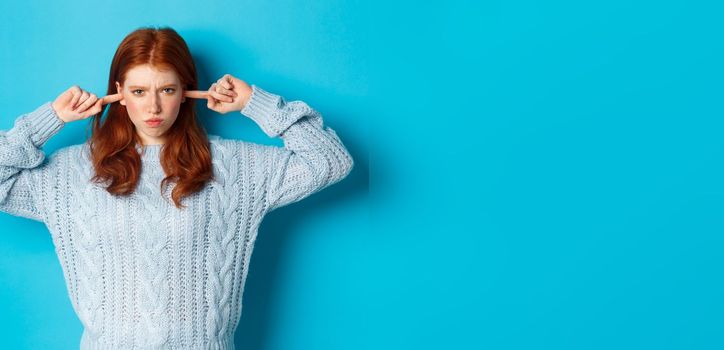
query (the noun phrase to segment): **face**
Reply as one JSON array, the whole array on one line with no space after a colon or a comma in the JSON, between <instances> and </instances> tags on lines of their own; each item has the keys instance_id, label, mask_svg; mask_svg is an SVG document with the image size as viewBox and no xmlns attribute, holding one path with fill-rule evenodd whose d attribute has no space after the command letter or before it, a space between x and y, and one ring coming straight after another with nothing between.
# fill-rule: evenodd
<instances>
[{"instance_id":1,"label":"face","mask_svg":"<svg viewBox=\"0 0 724 350\"><path fill-rule=\"evenodd\" d=\"M127 111L138 135L144 145L159 144L165 143L165 132L171 128L177 118L181 103L185 101L180 79L174 70L159 70L152 66L145 64L136 66L129 70L123 83L116 82L117 91L124 97L119 104L126 106Z\"/></svg>"}]
</instances>

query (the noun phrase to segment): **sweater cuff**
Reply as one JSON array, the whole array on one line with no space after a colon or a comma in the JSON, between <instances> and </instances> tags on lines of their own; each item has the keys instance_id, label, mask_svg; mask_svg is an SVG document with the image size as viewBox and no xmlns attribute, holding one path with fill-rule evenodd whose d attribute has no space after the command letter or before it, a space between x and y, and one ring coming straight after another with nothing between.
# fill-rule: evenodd
<instances>
[{"instance_id":1,"label":"sweater cuff","mask_svg":"<svg viewBox=\"0 0 724 350\"><path fill-rule=\"evenodd\" d=\"M260 126L265 133L270 137L277 137L304 115L290 113L283 108L286 102L280 95L274 94L264 90L253 84L252 85L252 93L249 100L240 112L251 119Z\"/></svg>"},{"instance_id":2,"label":"sweater cuff","mask_svg":"<svg viewBox=\"0 0 724 350\"><path fill-rule=\"evenodd\" d=\"M64 121L60 119L52 107L52 102L48 101L32 112L28 113L25 118L25 120L30 130L30 139L36 147L42 147L48 139L49 139L59 131L65 125Z\"/></svg>"}]
</instances>

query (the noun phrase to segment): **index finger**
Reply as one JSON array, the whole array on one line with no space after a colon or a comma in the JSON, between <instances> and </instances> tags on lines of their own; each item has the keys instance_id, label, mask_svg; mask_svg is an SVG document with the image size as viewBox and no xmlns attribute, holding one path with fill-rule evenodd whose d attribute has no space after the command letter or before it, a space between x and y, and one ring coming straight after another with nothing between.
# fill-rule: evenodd
<instances>
[{"instance_id":1,"label":"index finger","mask_svg":"<svg viewBox=\"0 0 724 350\"><path fill-rule=\"evenodd\" d=\"M207 91L189 90L184 92L184 96L189 98L202 99L208 99L208 93Z\"/></svg>"},{"instance_id":2,"label":"index finger","mask_svg":"<svg viewBox=\"0 0 724 350\"><path fill-rule=\"evenodd\" d=\"M122 94L118 93L116 94L109 95L102 97L102 105L108 104L119 101L122 99L123 99Z\"/></svg>"}]
</instances>

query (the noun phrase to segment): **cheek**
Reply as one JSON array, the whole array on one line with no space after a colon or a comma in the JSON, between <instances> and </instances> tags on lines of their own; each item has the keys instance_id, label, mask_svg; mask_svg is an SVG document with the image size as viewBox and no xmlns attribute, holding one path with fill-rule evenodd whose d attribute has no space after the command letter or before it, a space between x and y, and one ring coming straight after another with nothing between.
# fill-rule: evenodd
<instances>
[{"instance_id":1,"label":"cheek","mask_svg":"<svg viewBox=\"0 0 724 350\"><path fill-rule=\"evenodd\" d=\"M126 100L126 108L128 113L130 117L133 121L141 119L139 111L140 110L140 106L136 103L129 101L131 100Z\"/></svg>"},{"instance_id":2,"label":"cheek","mask_svg":"<svg viewBox=\"0 0 724 350\"><path fill-rule=\"evenodd\" d=\"M180 97L178 98L169 98L164 104L164 110L167 111L167 117L170 117L175 118L177 115L180 109L181 103L181 99Z\"/></svg>"},{"instance_id":3,"label":"cheek","mask_svg":"<svg viewBox=\"0 0 724 350\"><path fill-rule=\"evenodd\" d=\"M181 102L181 98L178 98L174 97L172 98L168 98L168 99L164 101L164 108L170 110L177 110L180 108Z\"/></svg>"}]
</instances>

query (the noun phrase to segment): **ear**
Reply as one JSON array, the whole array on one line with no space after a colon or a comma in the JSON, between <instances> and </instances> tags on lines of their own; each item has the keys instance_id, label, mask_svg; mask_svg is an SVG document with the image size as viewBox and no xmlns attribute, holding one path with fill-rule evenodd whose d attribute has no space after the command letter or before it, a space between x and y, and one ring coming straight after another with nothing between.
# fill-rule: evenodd
<instances>
[{"instance_id":1,"label":"ear","mask_svg":"<svg viewBox=\"0 0 724 350\"><path fill-rule=\"evenodd\" d=\"M115 83L117 91L117 93L121 93L122 89L121 85L116 81ZM126 104L125 99L122 99L118 102L122 105L125 106Z\"/></svg>"}]
</instances>

